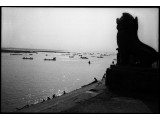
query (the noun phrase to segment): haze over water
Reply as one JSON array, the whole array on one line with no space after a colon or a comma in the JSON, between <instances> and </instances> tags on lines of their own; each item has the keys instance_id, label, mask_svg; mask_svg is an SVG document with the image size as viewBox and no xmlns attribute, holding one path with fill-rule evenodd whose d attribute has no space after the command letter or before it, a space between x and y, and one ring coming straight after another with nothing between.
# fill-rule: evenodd
<instances>
[{"instance_id":1,"label":"haze over water","mask_svg":"<svg viewBox=\"0 0 160 120\"><path fill-rule=\"evenodd\" d=\"M138 16L138 25L139 23L138 35L141 41L158 51L158 19L159 12L158 8L71 8L53 8L45 8L41 7L37 8L32 7L28 8L24 7L17 8L19 7L3 7L2 10L2 47L27 48L51 49L58 50L81 51L100 51L115 52L117 47L116 38L117 31L116 26L116 19L122 16L122 12L127 12L134 16L134 17Z\"/></svg>"}]
</instances>

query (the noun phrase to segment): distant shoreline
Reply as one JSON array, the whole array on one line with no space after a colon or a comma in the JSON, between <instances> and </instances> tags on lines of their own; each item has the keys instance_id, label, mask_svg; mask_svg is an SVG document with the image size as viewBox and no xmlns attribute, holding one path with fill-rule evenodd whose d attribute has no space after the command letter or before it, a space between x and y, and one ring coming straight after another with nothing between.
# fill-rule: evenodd
<instances>
[{"instance_id":1,"label":"distant shoreline","mask_svg":"<svg viewBox=\"0 0 160 120\"><path fill-rule=\"evenodd\" d=\"M51 50L37 49L27 49L23 48L25 49L21 48L17 49L19 48L1 48L1 52L8 53L33 53L42 52L46 52L59 53L71 53L71 52L59 50Z\"/></svg>"}]
</instances>

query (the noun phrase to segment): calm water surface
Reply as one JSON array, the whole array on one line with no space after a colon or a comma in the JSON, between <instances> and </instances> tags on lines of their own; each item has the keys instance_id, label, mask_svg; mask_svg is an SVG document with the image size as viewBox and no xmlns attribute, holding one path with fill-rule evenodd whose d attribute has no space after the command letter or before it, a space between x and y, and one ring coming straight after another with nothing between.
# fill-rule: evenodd
<instances>
[{"instance_id":1,"label":"calm water surface","mask_svg":"<svg viewBox=\"0 0 160 120\"><path fill-rule=\"evenodd\" d=\"M109 67L111 63L116 56L115 55L109 56L104 56L104 58L90 57L94 55L87 54L83 55L89 58L89 59L82 59L77 55L73 58L69 58L69 56L64 53L49 53L39 52L38 54L34 53L31 56L27 53L23 53L23 55L10 55L10 53L3 53L1 58L2 62L1 71L2 71L1 75L1 112L7 112L14 111L18 108L22 107L27 104L35 104L45 99L49 96L50 98L54 94L60 96L64 91L69 92L79 88L83 85L87 84L93 81L95 76L99 81L105 73L107 67ZM55 61L44 61L44 58L52 58L55 57L58 59ZM23 60L22 57L33 57L33 60ZM95 53L95 57L101 55ZM92 62L89 66L88 62L89 60Z\"/></svg>"}]
</instances>

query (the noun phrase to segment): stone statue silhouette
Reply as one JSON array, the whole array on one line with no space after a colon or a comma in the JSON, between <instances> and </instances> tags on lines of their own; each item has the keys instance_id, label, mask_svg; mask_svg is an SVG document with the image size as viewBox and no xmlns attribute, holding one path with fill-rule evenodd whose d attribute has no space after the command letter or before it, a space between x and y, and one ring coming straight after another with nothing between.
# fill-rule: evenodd
<instances>
[{"instance_id":1,"label":"stone statue silhouette","mask_svg":"<svg viewBox=\"0 0 160 120\"><path fill-rule=\"evenodd\" d=\"M128 65L144 67L151 67L154 61L155 62L158 58L158 53L151 47L145 44L140 41L137 34L138 28L138 19L137 17L135 18L131 15L128 13L123 13L123 15L121 18L117 18L117 31L118 29L117 38L118 49L117 60L117 64L120 65Z\"/></svg>"}]
</instances>

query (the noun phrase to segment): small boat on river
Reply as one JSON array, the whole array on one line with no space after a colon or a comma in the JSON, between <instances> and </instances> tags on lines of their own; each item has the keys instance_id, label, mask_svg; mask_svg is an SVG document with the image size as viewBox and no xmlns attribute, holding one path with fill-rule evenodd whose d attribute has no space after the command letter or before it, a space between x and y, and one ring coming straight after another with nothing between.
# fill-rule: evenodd
<instances>
[{"instance_id":1,"label":"small boat on river","mask_svg":"<svg viewBox=\"0 0 160 120\"><path fill-rule=\"evenodd\" d=\"M102 56L98 56L97 58L104 58Z\"/></svg>"},{"instance_id":2,"label":"small boat on river","mask_svg":"<svg viewBox=\"0 0 160 120\"><path fill-rule=\"evenodd\" d=\"M24 57L21 59L26 59L33 60L33 57Z\"/></svg>"},{"instance_id":3,"label":"small boat on river","mask_svg":"<svg viewBox=\"0 0 160 120\"><path fill-rule=\"evenodd\" d=\"M74 58L74 56L69 56L69 58Z\"/></svg>"},{"instance_id":4,"label":"small boat on river","mask_svg":"<svg viewBox=\"0 0 160 120\"><path fill-rule=\"evenodd\" d=\"M86 57L79 57L83 59L89 59Z\"/></svg>"},{"instance_id":5,"label":"small boat on river","mask_svg":"<svg viewBox=\"0 0 160 120\"><path fill-rule=\"evenodd\" d=\"M55 57L51 59L44 58L46 59L43 60L48 61L56 61L56 57Z\"/></svg>"}]
</instances>

